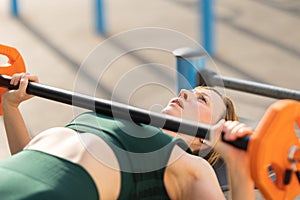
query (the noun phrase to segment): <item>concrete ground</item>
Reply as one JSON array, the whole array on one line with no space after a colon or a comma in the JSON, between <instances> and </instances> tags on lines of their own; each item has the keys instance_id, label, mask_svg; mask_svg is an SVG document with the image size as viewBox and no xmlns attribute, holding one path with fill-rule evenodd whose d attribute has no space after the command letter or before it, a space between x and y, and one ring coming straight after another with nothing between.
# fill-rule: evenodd
<instances>
[{"instance_id":1,"label":"concrete ground","mask_svg":"<svg viewBox=\"0 0 300 200\"><path fill-rule=\"evenodd\" d=\"M102 36L96 33L94 23L94 1L66 0L62 1L56 0L39 2L33 0L19 1L20 18L11 17L9 0L0 0L0 43L16 47L21 53L26 63L28 72L38 75L41 83L106 99L127 103L140 107L157 111L165 105L170 97L176 95L176 75L175 71L176 63L171 51L181 47L192 46L198 41L201 45L201 30L199 26L199 14L196 0L167 0L145 1L136 0L126 1L113 0L105 1L105 13L107 28L107 36ZM291 0L286 1L274 0L267 0L263 1L253 0L236 1L232 0L220 0L215 3L216 19L216 54L210 61L207 67L212 69L222 75L261 82L291 89L300 90L299 78L300 70L300 2ZM31 134L35 135L41 131L54 126L63 126L82 110L39 98L35 98L22 105L21 109ZM234 100L239 116L253 127L257 125L268 106L276 100L229 90L225 91ZM0 158L5 158L9 156L2 122ZM1 57L0 61L4 64L5 58Z\"/></svg>"}]
</instances>

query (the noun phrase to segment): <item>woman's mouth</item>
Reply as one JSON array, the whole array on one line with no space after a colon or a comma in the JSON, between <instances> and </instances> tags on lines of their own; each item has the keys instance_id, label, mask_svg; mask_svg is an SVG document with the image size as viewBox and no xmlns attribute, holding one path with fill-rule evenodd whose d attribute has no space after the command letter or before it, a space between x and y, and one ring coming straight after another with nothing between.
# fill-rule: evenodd
<instances>
[{"instance_id":1,"label":"woman's mouth","mask_svg":"<svg viewBox=\"0 0 300 200\"><path fill-rule=\"evenodd\" d=\"M179 106L179 107L183 109L183 103L177 98L175 99L174 99L169 103L174 104L175 104Z\"/></svg>"}]
</instances>

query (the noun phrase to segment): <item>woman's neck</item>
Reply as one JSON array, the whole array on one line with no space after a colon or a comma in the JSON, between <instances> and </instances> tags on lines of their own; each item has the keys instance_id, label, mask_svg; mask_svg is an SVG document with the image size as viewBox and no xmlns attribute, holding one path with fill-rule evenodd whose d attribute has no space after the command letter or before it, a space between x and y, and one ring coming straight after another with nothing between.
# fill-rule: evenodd
<instances>
[{"instance_id":1,"label":"woman's neck","mask_svg":"<svg viewBox=\"0 0 300 200\"><path fill-rule=\"evenodd\" d=\"M201 145L201 143L199 139L199 138L191 136L184 134L171 131L164 129L163 128L163 132L166 134L176 138L180 138L182 139L187 143L189 147L193 152L199 150Z\"/></svg>"}]
</instances>

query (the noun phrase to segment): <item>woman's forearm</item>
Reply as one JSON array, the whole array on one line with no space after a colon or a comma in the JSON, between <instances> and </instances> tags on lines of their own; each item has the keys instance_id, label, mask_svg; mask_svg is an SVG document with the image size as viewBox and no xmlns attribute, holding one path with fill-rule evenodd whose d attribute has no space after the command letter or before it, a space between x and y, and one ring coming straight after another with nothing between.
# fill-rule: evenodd
<instances>
[{"instance_id":1,"label":"woman's forearm","mask_svg":"<svg viewBox=\"0 0 300 200\"><path fill-rule=\"evenodd\" d=\"M26 90L29 80L34 82L38 82L38 78L27 73L22 73L18 74L14 74L11 79L10 84L15 86L19 85L18 90L12 90L5 92L2 96L2 108L3 114L4 124L6 131L8 141L11 154L14 154L22 150L31 139L22 116L18 108L21 103L26 100L30 99L33 96L26 94Z\"/></svg>"},{"instance_id":2,"label":"woman's forearm","mask_svg":"<svg viewBox=\"0 0 300 200\"><path fill-rule=\"evenodd\" d=\"M3 116L4 124L6 131L9 147L11 154L14 154L22 150L28 143L31 139L22 116L18 108L14 106L10 105L4 101L2 104Z\"/></svg>"},{"instance_id":3,"label":"woman's forearm","mask_svg":"<svg viewBox=\"0 0 300 200\"><path fill-rule=\"evenodd\" d=\"M254 200L255 198L254 187L254 183L251 177L249 168L245 167L233 166L229 164L227 167L227 171L229 179L230 189L230 195L232 200L241 200L239 199L248 200Z\"/></svg>"}]
</instances>

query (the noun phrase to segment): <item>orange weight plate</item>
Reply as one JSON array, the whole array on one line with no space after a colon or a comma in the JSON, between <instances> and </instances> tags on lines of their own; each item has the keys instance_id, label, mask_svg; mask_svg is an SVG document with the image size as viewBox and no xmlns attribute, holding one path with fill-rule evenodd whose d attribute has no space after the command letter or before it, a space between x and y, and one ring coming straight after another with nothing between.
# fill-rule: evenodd
<instances>
[{"instance_id":1,"label":"orange weight plate","mask_svg":"<svg viewBox=\"0 0 300 200\"><path fill-rule=\"evenodd\" d=\"M250 165L252 178L253 178L256 185L266 199L294 199L300 192L300 185L297 178L296 173L293 173L289 184L285 185L283 180L285 175L285 170L291 168L291 163L288 157L290 148L293 146L300 146L299 140L296 134L295 127L300 125L300 102L292 100L281 100L271 105L260 122L255 132L251 137L248 149L248 153L250 154L251 163ZM270 176L270 169L274 173L272 179Z\"/></svg>"}]
</instances>

